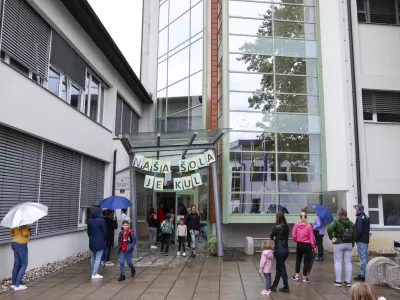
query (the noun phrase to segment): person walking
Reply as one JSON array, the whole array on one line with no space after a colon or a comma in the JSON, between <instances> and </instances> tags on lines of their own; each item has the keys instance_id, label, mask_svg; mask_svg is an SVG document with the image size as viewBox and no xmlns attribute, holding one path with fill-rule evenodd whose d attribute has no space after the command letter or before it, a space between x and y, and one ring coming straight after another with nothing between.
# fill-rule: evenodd
<instances>
[{"instance_id":1,"label":"person walking","mask_svg":"<svg viewBox=\"0 0 400 300\"><path fill-rule=\"evenodd\" d=\"M27 245L29 240L29 236L31 235L31 231L27 224L22 226L13 228L10 229L9 234L13 239L11 246L14 253L14 264L12 272L12 284L11 288L15 291L21 291L27 289L27 286L23 284L22 280L28 265L28 249Z\"/></svg>"},{"instance_id":2,"label":"person walking","mask_svg":"<svg viewBox=\"0 0 400 300\"><path fill-rule=\"evenodd\" d=\"M360 274L353 279L356 281L365 281L366 267L368 263L368 250L370 235L370 220L368 216L364 212L364 207L361 203L357 205L353 205L356 210L356 221L355 225L356 233L356 241L357 249L360 260Z\"/></svg>"},{"instance_id":3,"label":"person walking","mask_svg":"<svg viewBox=\"0 0 400 300\"><path fill-rule=\"evenodd\" d=\"M323 254L324 256L323 239L325 231L324 224L324 220L321 216L317 215L316 219L313 225L313 229L316 243L318 251L318 257L315 258L315 261L324 261Z\"/></svg>"},{"instance_id":4,"label":"person walking","mask_svg":"<svg viewBox=\"0 0 400 300\"><path fill-rule=\"evenodd\" d=\"M265 278L266 284L266 288L260 292L263 295L270 295L271 291L271 276L273 257L273 248L271 242L265 239L262 243L262 252L260 261L260 265L259 269L260 273L263 273Z\"/></svg>"},{"instance_id":5,"label":"person walking","mask_svg":"<svg viewBox=\"0 0 400 300\"><path fill-rule=\"evenodd\" d=\"M337 213L338 219L334 220L328 227L328 234L329 238L334 245L334 257L335 279L333 285L340 287L342 286L342 265L344 262L345 268L345 280L344 284L348 287L352 286L351 285L352 267L351 258L352 254L352 250L354 246L356 238L355 227L354 223L350 221L347 217L347 211L340 207Z\"/></svg>"},{"instance_id":6,"label":"person walking","mask_svg":"<svg viewBox=\"0 0 400 300\"><path fill-rule=\"evenodd\" d=\"M171 217L169 213L168 212L165 216L165 219L161 224L160 228L162 236L161 245L161 249L160 253L163 254L164 254L164 246L165 248L165 256L168 256L169 254L169 249L171 238L171 237L173 230L173 225L171 222L170 217Z\"/></svg>"},{"instance_id":7,"label":"person walking","mask_svg":"<svg viewBox=\"0 0 400 300\"><path fill-rule=\"evenodd\" d=\"M158 219L154 212L154 208L150 208L149 210L147 219L149 236L149 245L151 249L157 249L156 244L157 240L157 236L159 225Z\"/></svg>"},{"instance_id":8,"label":"person walking","mask_svg":"<svg viewBox=\"0 0 400 300\"><path fill-rule=\"evenodd\" d=\"M185 241L187 234L187 227L184 222L184 220L182 217L179 221L179 225L177 227L176 231L176 235L178 238L179 247L178 248L177 256L181 256L180 255L181 248L183 250L183 254L184 258L186 256L185 245Z\"/></svg>"},{"instance_id":9,"label":"person walking","mask_svg":"<svg viewBox=\"0 0 400 300\"><path fill-rule=\"evenodd\" d=\"M196 256L196 239L200 232L200 216L197 211L195 205L191 205L191 211L188 215L187 220L187 228L189 229L192 245L192 255L191 255L194 259Z\"/></svg>"},{"instance_id":10,"label":"person walking","mask_svg":"<svg viewBox=\"0 0 400 300\"><path fill-rule=\"evenodd\" d=\"M276 214L276 224L270 236L271 240L275 241L275 249L274 254L276 262L276 273L274 281L271 287L271 291L275 292L281 278L282 276L284 287L278 291L289 293L290 291L288 281L288 277L285 262L288 257L289 251L288 244L289 232L289 228L287 224L285 216L281 211Z\"/></svg>"},{"instance_id":11,"label":"person walking","mask_svg":"<svg viewBox=\"0 0 400 300\"><path fill-rule=\"evenodd\" d=\"M103 251L106 247L107 239L107 230L105 220L102 215L101 209L95 207L92 211L91 216L87 223L87 232L89 239L89 248L91 251L91 261L92 275L92 279L100 279L104 277L97 273L100 264L101 256Z\"/></svg>"},{"instance_id":12,"label":"person walking","mask_svg":"<svg viewBox=\"0 0 400 300\"><path fill-rule=\"evenodd\" d=\"M136 236L133 230L129 228L129 221L125 220L122 223L122 229L119 234L118 239L118 249L120 264L120 276L117 281L122 281L126 279L125 276L125 261L126 261L131 270L131 277L135 277L136 272L134 267L132 263L132 253L134 248L136 244Z\"/></svg>"},{"instance_id":13,"label":"person walking","mask_svg":"<svg viewBox=\"0 0 400 300\"><path fill-rule=\"evenodd\" d=\"M110 210L106 210L106 215L104 219L106 224L107 232L107 250L105 260L105 266L112 266L115 264L110 261L111 250L114 245L115 234L115 230L118 228L118 224L115 218L114 217L114 212Z\"/></svg>"},{"instance_id":14,"label":"person walking","mask_svg":"<svg viewBox=\"0 0 400 300\"><path fill-rule=\"evenodd\" d=\"M309 282L308 273L312 257L313 251L315 251L315 239L312 225L307 222L307 212L301 212L300 217L300 221L295 224L292 233L293 240L297 243L296 254L296 261L295 270L296 274L292 276L292 280L299 281L299 274L302 260L304 255L303 275L302 282L307 283Z\"/></svg>"}]
</instances>

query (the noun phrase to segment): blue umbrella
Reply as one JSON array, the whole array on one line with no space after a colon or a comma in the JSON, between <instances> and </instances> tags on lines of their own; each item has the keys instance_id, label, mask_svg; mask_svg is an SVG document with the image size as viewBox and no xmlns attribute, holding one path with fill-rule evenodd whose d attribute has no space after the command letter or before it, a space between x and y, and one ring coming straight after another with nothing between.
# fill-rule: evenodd
<instances>
[{"instance_id":1,"label":"blue umbrella","mask_svg":"<svg viewBox=\"0 0 400 300\"><path fill-rule=\"evenodd\" d=\"M132 203L127 198L119 196L112 196L103 200L99 203L100 207L100 208L105 209L115 210L118 209L122 209L126 208L131 207Z\"/></svg>"},{"instance_id":2,"label":"blue umbrella","mask_svg":"<svg viewBox=\"0 0 400 300\"><path fill-rule=\"evenodd\" d=\"M333 217L331 213L329 212L328 208L325 207L321 205L317 204L312 204L311 206L314 211L322 218L328 223L330 223L333 221Z\"/></svg>"}]
</instances>

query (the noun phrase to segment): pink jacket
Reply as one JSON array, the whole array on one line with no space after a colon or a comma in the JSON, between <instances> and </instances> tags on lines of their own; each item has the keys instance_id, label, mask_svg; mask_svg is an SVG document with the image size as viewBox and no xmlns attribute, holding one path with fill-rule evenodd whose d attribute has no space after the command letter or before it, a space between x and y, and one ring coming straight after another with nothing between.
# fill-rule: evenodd
<instances>
[{"instance_id":1,"label":"pink jacket","mask_svg":"<svg viewBox=\"0 0 400 300\"><path fill-rule=\"evenodd\" d=\"M263 273L271 273L272 269L273 253L273 251L271 250L264 250L261 255L260 266L260 271L261 269Z\"/></svg>"},{"instance_id":2,"label":"pink jacket","mask_svg":"<svg viewBox=\"0 0 400 300\"><path fill-rule=\"evenodd\" d=\"M294 242L309 243L311 244L312 249L315 249L316 245L315 244L315 239L312 225L308 223L297 222L294 226L292 232L292 234Z\"/></svg>"}]
</instances>

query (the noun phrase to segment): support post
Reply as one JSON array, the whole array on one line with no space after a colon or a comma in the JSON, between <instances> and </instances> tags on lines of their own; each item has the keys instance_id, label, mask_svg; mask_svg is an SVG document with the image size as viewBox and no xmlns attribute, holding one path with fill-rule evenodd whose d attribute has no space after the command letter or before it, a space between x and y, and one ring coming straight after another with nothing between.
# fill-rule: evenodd
<instances>
[{"instance_id":1,"label":"support post","mask_svg":"<svg viewBox=\"0 0 400 300\"><path fill-rule=\"evenodd\" d=\"M138 257L139 253L138 242L137 219L137 211L136 190L136 171L134 166L130 166L130 196L132 205L131 208L131 221L132 229L135 233L137 238L137 243L135 248L134 251L135 256ZM132 164L134 156L135 155L130 155L130 162L128 163Z\"/></svg>"},{"instance_id":2,"label":"support post","mask_svg":"<svg viewBox=\"0 0 400 300\"><path fill-rule=\"evenodd\" d=\"M214 203L215 215L216 223L216 227L217 247L217 251L218 257L222 257L223 255L223 247L222 234L221 217L221 213L219 197L219 189L217 169L217 161L216 161L212 163L212 171L213 183ZM217 157L215 151L214 152L215 157Z\"/></svg>"}]
</instances>

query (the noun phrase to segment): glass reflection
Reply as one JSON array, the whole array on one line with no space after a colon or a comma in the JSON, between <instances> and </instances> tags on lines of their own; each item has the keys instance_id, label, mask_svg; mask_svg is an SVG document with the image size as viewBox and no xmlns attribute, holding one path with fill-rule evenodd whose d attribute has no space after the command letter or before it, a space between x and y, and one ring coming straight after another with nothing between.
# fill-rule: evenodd
<instances>
[{"instance_id":1,"label":"glass reflection","mask_svg":"<svg viewBox=\"0 0 400 300\"><path fill-rule=\"evenodd\" d=\"M188 110L184 111L169 117L168 116L166 120L167 124L167 131L187 131L188 129ZM168 101L170 100L169 98Z\"/></svg>"},{"instance_id":2,"label":"glass reflection","mask_svg":"<svg viewBox=\"0 0 400 300\"><path fill-rule=\"evenodd\" d=\"M193 36L197 34L201 31L203 30L203 21L204 23L203 16L203 4L202 2L198 4L191 9L191 36Z\"/></svg>"},{"instance_id":3,"label":"glass reflection","mask_svg":"<svg viewBox=\"0 0 400 300\"><path fill-rule=\"evenodd\" d=\"M321 153L321 136L318 134L304 134L282 133L278 133L277 136L277 142L278 140L277 146L279 152L302 152L317 153Z\"/></svg>"},{"instance_id":4,"label":"glass reflection","mask_svg":"<svg viewBox=\"0 0 400 300\"><path fill-rule=\"evenodd\" d=\"M187 47L173 56L168 59L168 85L170 85L180 80L181 79L189 76L189 47Z\"/></svg>"},{"instance_id":5,"label":"glass reflection","mask_svg":"<svg viewBox=\"0 0 400 300\"><path fill-rule=\"evenodd\" d=\"M169 17L169 22L171 23L180 16L186 11L189 10L190 6L190 1L186 0L170 0Z\"/></svg>"},{"instance_id":6,"label":"glass reflection","mask_svg":"<svg viewBox=\"0 0 400 300\"><path fill-rule=\"evenodd\" d=\"M318 204L322 203L322 195L320 194L280 194L279 197L279 204L283 207L285 207L290 214L295 214L299 213L304 210L309 212L309 205L312 204Z\"/></svg>"},{"instance_id":7,"label":"glass reflection","mask_svg":"<svg viewBox=\"0 0 400 300\"><path fill-rule=\"evenodd\" d=\"M230 127L234 130L247 131L262 131L271 132L276 130L275 119L275 115L266 112L262 113L240 112L229 112L230 123Z\"/></svg>"},{"instance_id":8,"label":"glass reflection","mask_svg":"<svg viewBox=\"0 0 400 300\"><path fill-rule=\"evenodd\" d=\"M249 194L231 193L230 212L236 214L236 213L245 214L275 214L276 198L276 194L256 194L258 193Z\"/></svg>"},{"instance_id":9,"label":"glass reflection","mask_svg":"<svg viewBox=\"0 0 400 300\"><path fill-rule=\"evenodd\" d=\"M265 73L273 73L273 57L269 56L249 54L229 54L229 65L230 71L256 72Z\"/></svg>"},{"instance_id":10,"label":"glass reflection","mask_svg":"<svg viewBox=\"0 0 400 300\"><path fill-rule=\"evenodd\" d=\"M273 38L269 38L244 36L240 36L230 35L229 38L229 50L232 52L236 52L252 54L271 55L273 54Z\"/></svg>"},{"instance_id":11,"label":"glass reflection","mask_svg":"<svg viewBox=\"0 0 400 300\"><path fill-rule=\"evenodd\" d=\"M199 129L205 128L203 127L202 118L202 109L201 105L196 107L189 110L189 118L190 130Z\"/></svg>"},{"instance_id":12,"label":"glass reflection","mask_svg":"<svg viewBox=\"0 0 400 300\"><path fill-rule=\"evenodd\" d=\"M286 39L280 38L275 38L275 47L274 51L276 55L282 56L307 57L313 58L317 57L317 49L315 41L295 40Z\"/></svg>"},{"instance_id":13,"label":"glass reflection","mask_svg":"<svg viewBox=\"0 0 400 300\"><path fill-rule=\"evenodd\" d=\"M168 1L160 6L159 17L159 28L160 30L167 26L168 24Z\"/></svg>"},{"instance_id":14,"label":"glass reflection","mask_svg":"<svg viewBox=\"0 0 400 300\"><path fill-rule=\"evenodd\" d=\"M157 84L158 90L165 88L167 85L167 60L164 61L158 65L158 75Z\"/></svg>"},{"instance_id":15,"label":"glass reflection","mask_svg":"<svg viewBox=\"0 0 400 300\"><path fill-rule=\"evenodd\" d=\"M277 93L286 93L301 94L305 94L318 95L318 79L314 77L292 76L280 75L276 75L276 89Z\"/></svg>"},{"instance_id":16,"label":"glass reflection","mask_svg":"<svg viewBox=\"0 0 400 300\"><path fill-rule=\"evenodd\" d=\"M269 75L242 73L231 73L229 77L230 85L230 90L245 91L253 91L262 92L267 93L265 92L272 93L273 91L273 75Z\"/></svg>"},{"instance_id":17,"label":"glass reflection","mask_svg":"<svg viewBox=\"0 0 400 300\"><path fill-rule=\"evenodd\" d=\"M194 43L190 46L190 74L192 74L203 69L203 39L201 39Z\"/></svg>"},{"instance_id":18,"label":"glass reflection","mask_svg":"<svg viewBox=\"0 0 400 300\"><path fill-rule=\"evenodd\" d=\"M229 15L232 16L244 17L255 18L263 18L263 14L272 8L270 3L243 2L239 1L230 1L229 4Z\"/></svg>"},{"instance_id":19,"label":"glass reflection","mask_svg":"<svg viewBox=\"0 0 400 300\"><path fill-rule=\"evenodd\" d=\"M309 59L303 58L293 57L275 56L275 71L276 73L292 75L300 75L317 76L318 65L316 59Z\"/></svg>"},{"instance_id":20,"label":"glass reflection","mask_svg":"<svg viewBox=\"0 0 400 300\"><path fill-rule=\"evenodd\" d=\"M268 30L264 31L263 26L264 21L255 19L230 18L229 19L229 32L232 34L257 35L268 36L272 36L272 31ZM260 31L262 31L262 34L260 34Z\"/></svg>"},{"instance_id":21,"label":"glass reflection","mask_svg":"<svg viewBox=\"0 0 400 300\"><path fill-rule=\"evenodd\" d=\"M321 160L321 155L316 155L297 153L279 153L278 158L280 166L284 165L288 165L288 171L295 173L322 173Z\"/></svg>"},{"instance_id":22,"label":"glass reflection","mask_svg":"<svg viewBox=\"0 0 400 300\"><path fill-rule=\"evenodd\" d=\"M159 58L160 57L167 53L168 49L168 28L166 28L160 32L159 35L158 53Z\"/></svg>"},{"instance_id":23,"label":"glass reflection","mask_svg":"<svg viewBox=\"0 0 400 300\"><path fill-rule=\"evenodd\" d=\"M202 92L203 84L202 86L203 78L203 74L204 73L200 72L190 77L190 103L190 107L192 107L198 105L202 103Z\"/></svg>"},{"instance_id":24,"label":"glass reflection","mask_svg":"<svg viewBox=\"0 0 400 300\"><path fill-rule=\"evenodd\" d=\"M320 127L319 116L303 114L276 114L276 127L277 131L282 132L294 132L303 133L301 132L320 133Z\"/></svg>"},{"instance_id":25,"label":"glass reflection","mask_svg":"<svg viewBox=\"0 0 400 300\"><path fill-rule=\"evenodd\" d=\"M190 80L186 79L178 83L169 87L167 97L168 95L167 106L167 116L183 110L187 110L188 108L188 95L189 81Z\"/></svg>"},{"instance_id":26,"label":"glass reflection","mask_svg":"<svg viewBox=\"0 0 400 300\"><path fill-rule=\"evenodd\" d=\"M282 4L274 4L274 19L287 20L299 21L310 22L315 22L315 11L314 7L303 6ZM288 1L283 1L286 2L290 2Z\"/></svg>"},{"instance_id":27,"label":"glass reflection","mask_svg":"<svg viewBox=\"0 0 400 300\"><path fill-rule=\"evenodd\" d=\"M180 17L174 22L169 26L169 49L171 50L179 45L189 39L189 28L190 30L189 21L190 17L189 15L189 11L182 16Z\"/></svg>"},{"instance_id":28,"label":"glass reflection","mask_svg":"<svg viewBox=\"0 0 400 300\"><path fill-rule=\"evenodd\" d=\"M165 118L166 114L166 89L164 89L164 90L157 93L157 117L158 119Z\"/></svg>"},{"instance_id":29,"label":"glass reflection","mask_svg":"<svg viewBox=\"0 0 400 300\"><path fill-rule=\"evenodd\" d=\"M237 92L229 92L229 98L230 110L253 111L269 111L273 110L273 103L274 99L273 95L256 95L255 93ZM260 98L265 99L271 99L271 103L267 101L265 102Z\"/></svg>"},{"instance_id":30,"label":"glass reflection","mask_svg":"<svg viewBox=\"0 0 400 300\"><path fill-rule=\"evenodd\" d=\"M319 114L318 100L317 96L296 95L290 94L277 94L276 98L276 111L279 112L305 113L312 114Z\"/></svg>"}]
</instances>

